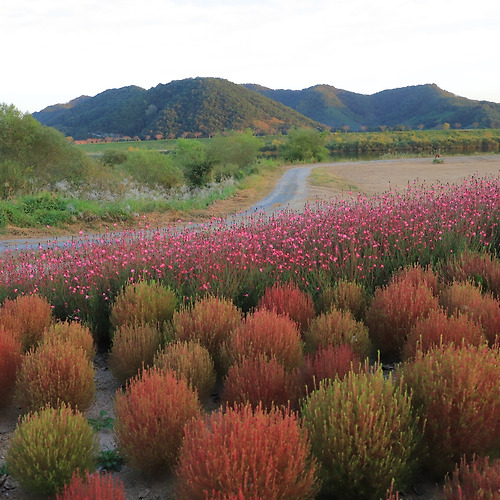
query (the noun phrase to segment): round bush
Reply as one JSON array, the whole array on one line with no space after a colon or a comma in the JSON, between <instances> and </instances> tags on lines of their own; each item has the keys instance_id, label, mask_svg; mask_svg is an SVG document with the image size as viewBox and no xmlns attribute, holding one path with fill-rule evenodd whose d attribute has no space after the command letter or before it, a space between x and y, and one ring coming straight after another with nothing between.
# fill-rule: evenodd
<instances>
[{"instance_id":1,"label":"round bush","mask_svg":"<svg viewBox=\"0 0 500 500\"><path fill-rule=\"evenodd\" d=\"M303 352L301 336L296 323L287 316L280 315L273 311L261 309L247 316L244 322L234 331L229 339L223 346L223 352L229 366L237 362L244 357L253 358L263 355L269 358L273 357L284 365L286 369L290 370L300 367L303 361Z\"/></svg>"},{"instance_id":2,"label":"round bush","mask_svg":"<svg viewBox=\"0 0 500 500\"><path fill-rule=\"evenodd\" d=\"M195 341L183 342L179 341L167 344L163 350L157 352L154 358L154 366L164 370L170 369L187 380L191 387L196 388L200 399L203 400L209 397L216 383L216 376L214 364L207 349Z\"/></svg>"},{"instance_id":3,"label":"round bush","mask_svg":"<svg viewBox=\"0 0 500 500\"><path fill-rule=\"evenodd\" d=\"M72 477L70 483L66 485L63 491L57 495L57 500L125 500L125 493L124 486L119 478L114 478L109 472L91 474L87 471L83 479L76 471Z\"/></svg>"},{"instance_id":4,"label":"round bush","mask_svg":"<svg viewBox=\"0 0 500 500\"><path fill-rule=\"evenodd\" d=\"M178 477L177 498L181 500L204 500L208 498L253 498L299 500L314 499L318 489L316 461L311 456L310 445L307 435L301 427L297 416L291 412L274 409L268 412L260 408L252 409L250 405L229 407L223 412L214 412L204 419L199 419L186 426L184 439L176 472Z\"/></svg>"},{"instance_id":5,"label":"round bush","mask_svg":"<svg viewBox=\"0 0 500 500\"><path fill-rule=\"evenodd\" d=\"M327 287L320 295L318 301L318 308L321 313L326 313L333 307L339 310L346 311L350 311L354 318L359 321L364 319L368 302L368 295L365 289L362 285L352 281L341 279L332 287Z\"/></svg>"},{"instance_id":6,"label":"round bush","mask_svg":"<svg viewBox=\"0 0 500 500\"><path fill-rule=\"evenodd\" d=\"M82 471L95 469L96 459L99 448L97 436L82 414L62 405L56 409L47 407L39 411L24 416L18 425L11 439L6 458L6 462L9 473L28 491L46 495L53 495L69 482L74 472L78 469Z\"/></svg>"},{"instance_id":7,"label":"round bush","mask_svg":"<svg viewBox=\"0 0 500 500\"><path fill-rule=\"evenodd\" d=\"M300 331L304 332L315 315L314 303L311 296L307 293L301 291L295 283L290 282L285 284L280 283L276 283L271 287L266 288L263 295L258 302L258 309L274 310L281 315L288 315L291 319L297 323Z\"/></svg>"},{"instance_id":8,"label":"round bush","mask_svg":"<svg viewBox=\"0 0 500 500\"><path fill-rule=\"evenodd\" d=\"M498 454L500 447L500 361L499 350L482 346L478 347L469 345L457 346L451 344L430 350L425 354L418 352L414 360L403 365L400 371L408 388L412 391L414 406L421 416L421 422L426 421L424 428L424 436L429 452L426 465L438 478L453 470L454 466L465 455L469 460L473 454L487 455L491 449Z\"/></svg>"},{"instance_id":9,"label":"round bush","mask_svg":"<svg viewBox=\"0 0 500 500\"><path fill-rule=\"evenodd\" d=\"M171 467L177 459L179 448L182 442L184 425L192 419L200 416L201 409L197 393L190 388L186 380L170 370L163 371L153 367L130 381L125 393L117 392L115 403L115 411L116 417L114 429L117 444L121 454L127 459L132 467L145 473L153 473L164 467Z\"/></svg>"},{"instance_id":10,"label":"round bush","mask_svg":"<svg viewBox=\"0 0 500 500\"><path fill-rule=\"evenodd\" d=\"M128 379L136 375L143 366L148 366L152 364L154 359L155 354L161 346L161 334L155 325L146 323L139 324L127 323L118 327L113 336L112 345L109 357L109 366L116 379L122 383Z\"/></svg>"},{"instance_id":11,"label":"round bush","mask_svg":"<svg viewBox=\"0 0 500 500\"><path fill-rule=\"evenodd\" d=\"M95 397L95 371L92 363L81 348L73 345L67 341L60 340L41 344L36 350L32 348L23 358L18 373L16 384L16 392L21 403L28 411L37 410L47 405L55 407L63 402L74 408L84 411L89 407Z\"/></svg>"},{"instance_id":12,"label":"round bush","mask_svg":"<svg viewBox=\"0 0 500 500\"><path fill-rule=\"evenodd\" d=\"M4 327L0 326L0 407L9 399L11 394L12 394L16 379L16 374L21 361L21 344L18 337L6 331Z\"/></svg>"},{"instance_id":13,"label":"round bush","mask_svg":"<svg viewBox=\"0 0 500 500\"><path fill-rule=\"evenodd\" d=\"M415 265L409 266L402 268L395 272L391 279L391 283L405 283L410 284L416 287L420 287L423 286L432 290L433 295L438 296L441 288L439 281L439 276L429 267L423 268L417 264Z\"/></svg>"},{"instance_id":14,"label":"round bush","mask_svg":"<svg viewBox=\"0 0 500 500\"><path fill-rule=\"evenodd\" d=\"M74 345L82 348L88 357L92 361L96 354L96 350L91 332L89 328L78 322L64 321L51 324L44 332L42 338L43 342L50 342L54 340L64 340L69 342Z\"/></svg>"},{"instance_id":15,"label":"round bush","mask_svg":"<svg viewBox=\"0 0 500 500\"><path fill-rule=\"evenodd\" d=\"M303 395L301 389L297 372L292 372L285 370L284 366L274 358L269 358L262 355L252 358L243 358L229 368L228 374L225 380L221 399L230 405L237 403L249 404L255 407L260 404L264 409L270 409L273 405L280 406L289 406L296 407L299 397Z\"/></svg>"},{"instance_id":16,"label":"round bush","mask_svg":"<svg viewBox=\"0 0 500 500\"><path fill-rule=\"evenodd\" d=\"M335 497L348 499L369 498L382 498L390 487L392 478L397 485L404 484L411 476L415 463L420 436L412 411L410 397L399 384L393 384L391 378L386 379L380 368L369 372L358 373L350 372L342 380L324 381L306 398L302 411L306 428L310 431L313 451L321 464L324 493Z\"/></svg>"},{"instance_id":17,"label":"round bush","mask_svg":"<svg viewBox=\"0 0 500 500\"><path fill-rule=\"evenodd\" d=\"M115 328L128 324L135 324L148 323L154 325L160 330L164 323L171 320L177 304L177 299L175 293L171 290L154 281L141 281L136 283L126 285L124 289L117 296L112 306L110 316L111 324Z\"/></svg>"},{"instance_id":18,"label":"round bush","mask_svg":"<svg viewBox=\"0 0 500 500\"><path fill-rule=\"evenodd\" d=\"M316 317L310 324L309 328L305 334L304 339L307 351L312 352L316 351L320 347L326 347L330 345L337 346L346 344L351 346L353 350L359 358L363 359L369 356L372 349L367 327L362 323L354 319L351 312L332 308L327 312Z\"/></svg>"}]
</instances>

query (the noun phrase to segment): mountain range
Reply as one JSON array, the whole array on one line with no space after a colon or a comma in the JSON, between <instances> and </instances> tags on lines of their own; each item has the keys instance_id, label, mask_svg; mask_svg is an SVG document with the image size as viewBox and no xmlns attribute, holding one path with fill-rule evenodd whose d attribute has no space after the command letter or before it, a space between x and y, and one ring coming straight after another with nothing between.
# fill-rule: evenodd
<instances>
[{"instance_id":1,"label":"mountain range","mask_svg":"<svg viewBox=\"0 0 500 500\"><path fill-rule=\"evenodd\" d=\"M500 128L500 104L467 99L441 89L435 84L418 85L384 91L369 95L351 92L326 85L317 85L301 90L275 90L255 84L236 84L224 79L197 77L158 85L148 90L135 86L107 90L93 97L82 96L64 104L54 104L32 115L44 125L51 126L76 139L108 136L148 138L205 137L226 130L242 130L250 128L261 134L286 133L291 127L311 127L321 130L367 130L391 128L399 129L410 128L430 129L443 127L446 122L453 128Z\"/></svg>"}]
</instances>

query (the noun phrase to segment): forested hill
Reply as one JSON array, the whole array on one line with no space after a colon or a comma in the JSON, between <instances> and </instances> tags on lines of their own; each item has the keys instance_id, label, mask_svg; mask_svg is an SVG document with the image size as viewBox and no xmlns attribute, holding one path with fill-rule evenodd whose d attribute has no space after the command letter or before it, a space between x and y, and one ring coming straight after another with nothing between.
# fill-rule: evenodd
<instances>
[{"instance_id":1,"label":"forested hill","mask_svg":"<svg viewBox=\"0 0 500 500\"><path fill-rule=\"evenodd\" d=\"M107 90L93 97L84 96L66 104L51 106L32 115L44 125L55 127L63 133L76 139L85 139L91 137L112 135L138 137L142 139L160 137L165 138L187 136L204 137L226 130L243 130L249 127L258 132L266 134L288 131L292 127L313 127L321 130L326 127L297 112L291 108L240 85L219 78L192 78L159 85L148 90L135 86Z\"/></svg>"},{"instance_id":2,"label":"forested hill","mask_svg":"<svg viewBox=\"0 0 500 500\"><path fill-rule=\"evenodd\" d=\"M500 104L484 101L469 100L441 89L435 84L412 86L384 91L370 95L364 95L343 90L327 85L318 85L302 90L275 90L249 83L246 87L274 100L280 102L317 121L325 124L333 129L348 127L352 130L359 130L365 127L372 128L385 127L434 129L448 122L452 128L500 128Z\"/></svg>"}]
</instances>

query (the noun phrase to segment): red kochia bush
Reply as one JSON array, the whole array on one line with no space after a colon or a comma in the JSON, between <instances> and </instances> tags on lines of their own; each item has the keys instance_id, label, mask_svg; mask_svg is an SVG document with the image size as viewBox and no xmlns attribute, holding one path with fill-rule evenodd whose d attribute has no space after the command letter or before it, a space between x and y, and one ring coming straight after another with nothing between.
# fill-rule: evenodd
<instances>
[{"instance_id":1,"label":"red kochia bush","mask_svg":"<svg viewBox=\"0 0 500 500\"><path fill-rule=\"evenodd\" d=\"M305 331L309 323L315 315L314 303L310 295L300 290L295 283L290 282L285 284L280 283L276 283L271 287L266 288L263 295L260 299L258 305L258 309L275 310L278 314L287 315L298 324L300 331Z\"/></svg>"},{"instance_id":2,"label":"red kochia bush","mask_svg":"<svg viewBox=\"0 0 500 500\"><path fill-rule=\"evenodd\" d=\"M444 500L494 500L500 498L500 460L491 460L487 457L480 457L474 456L470 464L463 458L461 459L460 466L456 465L452 478L447 476L443 490Z\"/></svg>"},{"instance_id":3,"label":"red kochia bush","mask_svg":"<svg viewBox=\"0 0 500 500\"><path fill-rule=\"evenodd\" d=\"M471 320L465 315L459 313L456 315L448 316L444 310L437 309L430 312L428 317L419 319L411 330L402 351L402 359L408 359L414 357L418 349L425 353L432 347L436 347L442 345L452 343L459 345L463 343L473 345L480 345L486 342L482 327L477 323Z\"/></svg>"},{"instance_id":4,"label":"red kochia bush","mask_svg":"<svg viewBox=\"0 0 500 500\"><path fill-rule=\"evenodd\" d=\"M69 484L67 484L62 492L57 495L57 500L125 500L125 493L124 486L119 478L114 478L109 472L89 474L87 470L83 479L79 474L74 473Z\"/></svg>"},{"instance_id":5,"label":"red kochia bush","mask_svg":"<svg viewBox=\"0 0 500 500\"><path fill-rule=\"evenodd\" d=\"M153 473L164 467L170 467L175 463L182 440L184 425L192 419L200 416L201 408L196 391L192 390L184 378L180 378L171 370L160 370L154 367L129 381L125 393L117 392L115 403L116 420L114 428L117 444L120 451L133 467L145 473Z\"/></svg>"},{"instance_id":6,"label":"red kochia bush","mask_svg":"<svg viewBox=\"0 0 500 500\"><path fill-rule=\"evenodd\" d=\"M222 395L222 399L230 405L237 403L248 403L255 407L261 404L263 408L270 409L273 405L282 406L290 405L295 408L301 395L297 371L289 372L275 359L261 355L253 358L243 358L229 368L228 374L224 382L224 387Z\"/></svg>"},{"instance_id":7,"label":"red kochia bush","mask_svg":"<svg viewBox=\"0 0 500 500\"><path fill-rule=\"evenodd\" d=\"M229 407L224 412L214 412L205 418L194 421L186 426L184 439L176 472L178 478L177 499L182 500L204 500L208 498L241 498L240 494L249 499L259 498L297 500L313 499L318 490L316 461L311 456L310 444L307 435L301 427L297 415L286 410L272 409L268 412L259 407L253 410L250 405Z\"/></svg>"},{"instance_id":8,"label":"red kochia bush","mask_svg":"<svg viewBox=\"0 0 500 500\"><path fill-rule=\"evenodd\" d=\"M395 273L391 279L391 282L407 283L417 287L424 286L431 289L435 296L439 295L440 287L438 274L436 274L430 267L422 268L419 264L402 268Z\"/></svg>"},{"instance_id":9,"label":"red kochia bush","mask_svg":"<svg viewBox=\"0 0 500 500\"><path fill-rule=\"evenodd\" d=\"M303 361L303 353L300 333L295 322L287 316L280 315L275 312L262 309L248 315L244 322L235 330L223 348L227 363L231 365L244 357L252 358L262 354L268 357L274 357L289 370L299 367Z\"/></svg>"},{"instance_id":10,"label":"red kochia bush","mask_svg":"<svg viewBox=\"0 0 500 500\"><path fill-rule=\"evenodd\" d=\"M0 313L0 325L2 325L9 331L19 336L22 346L23 351L27 351L32 347L36 346L41 339L44 331L53 321L52 308L49 302L44 297L35 294L31 295L19 296L15 300L6 299Z\"/></svg>"},{"instance_id":11,"label":"red kochia bush","mask_svg":"<svg viewBox=\"0 0 500 500\"><path fill-rule=\"evenodd\" d=\"M424 354L418 351L415 360L403 364L401 371L404 381L413 394L414 406L421 416L421 422L425 421L424 437L429 449L427 464L430 470L440 476L452 470L464 454L470 460L474 454L487 455L491 449L497 453L500 448L500 360L500 351L483 346L479 347L467 345L457 346L451 344L430 350Z\"/></svg>"},{"instance_id":12,"label":"red kochia bush","mask_svg":"<svg viewBox=\"0 0 500 500\"><path fill-rule=\"evenodd\" d=\"M398 358L405 343L407 335L418 319L428 316L431 310L438 308L438 299L433 293L432 289L422 284L416 285L404 280L400 281L392 281L385 287L376 289L373 299L367 311L366 320L372 340L376 348L380 350L383 355Z\"/></svg>"},{"instance_id":13,"label":"red kochia bush","mask_svg":"<svg viewBox=\"0 0 500 500\"><path fill-rule=\"evenodd\" d=\"M5 330L1 325L0 328L0 407L8 398L11 393L15 383L17 370L21 362L21 344L18 338Z\"/></svg>"}]
</instances>

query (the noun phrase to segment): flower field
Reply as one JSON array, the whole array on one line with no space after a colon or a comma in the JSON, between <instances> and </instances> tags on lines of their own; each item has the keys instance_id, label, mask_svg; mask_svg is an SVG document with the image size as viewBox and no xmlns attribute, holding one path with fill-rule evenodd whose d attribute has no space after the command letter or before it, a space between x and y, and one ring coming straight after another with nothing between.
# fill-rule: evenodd
<instances>
[{"instance_id":1,"label":"flower field","mask_svg":"<svg viewBox=\"0 0 500 500\"><path fill-rule=\"evenodd\" d=\"M92 367L75 337L48 341L52 327L35 328L38 316L47 322L46 303L53 321L80 322L90 331L100 352L110 351L113 373L126 384L117 394L116 421L118 447L131 465L141 472L168 470L176 475L178 498L394 498L421 472L443 486L446 475L448 499L461 487L462 476L483 484L482 475L500 488L497 459L500 455L500 350L500 176L469 177L459 184L411 185L374 196L310 205L302 212L283 211L271 216L259 212L236 223L216 218L204 226L133 231L74 241L71 245L5 253L0 260L0 363L0 381L35 411L24 418L15 433L16 452L27 459L7 457L7 471L27 477L32 491L59 492L69 483L73 470L52 477L49 484L30 472L39 451L24 443L22 430L41 433L36 419L53 419L45 434L78 431L82 422L72 423L67 407L87 406L95 388L56 381L64 394L55 398L51 374L57 371L56 357L66 357L88 377ZM224 412L208 411L208 395L216 379ZM392 375L382 372L382 362L396 365ZM43 302L21 304L19 297L36 297ZM62 402L60 414L44 414ZM426 396L440 391L439 404ZM47 383L34 382L36 369ZM83 487L86 481L77 476L72 481ZM0 396L8 401L10 391L2 390ZM253 436L247 443L239 436Z\"/></svg>"}]
</instances>

